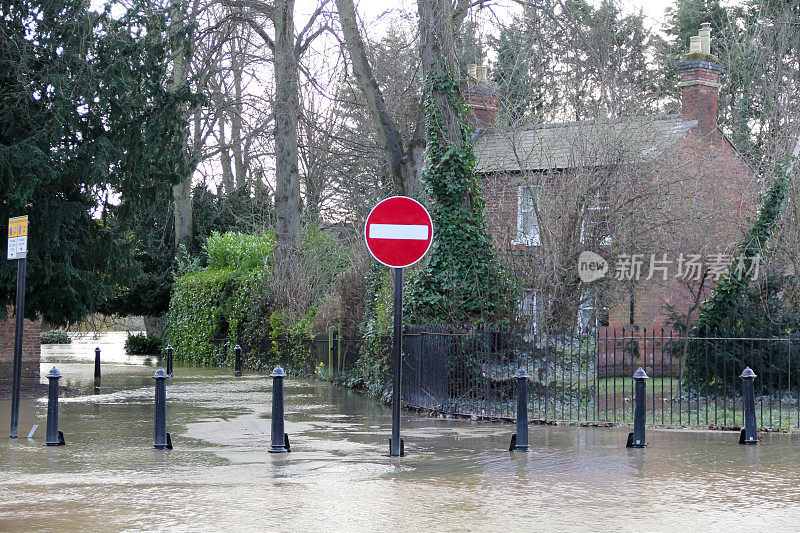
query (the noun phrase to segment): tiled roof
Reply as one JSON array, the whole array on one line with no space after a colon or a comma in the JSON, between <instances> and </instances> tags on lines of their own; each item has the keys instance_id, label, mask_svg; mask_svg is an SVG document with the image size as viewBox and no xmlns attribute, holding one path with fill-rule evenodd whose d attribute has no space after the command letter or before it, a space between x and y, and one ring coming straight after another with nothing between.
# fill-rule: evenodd
<instances>
[{"instance_id":1,"label":"tiled roof","mask_svg":"<svg viewBox=\"0 0 800 533\"><path fill-rule=\"evenodd\" d=\"M487 130L476 135L474 146L477 162L476 171L481 173L504 172L602 166L627 162L651 160L677 143L692 128L697 125L697 121L683 121L679 114L650 117L639 117L531 126L504 130Z\"/></svg>"}]
</instances>

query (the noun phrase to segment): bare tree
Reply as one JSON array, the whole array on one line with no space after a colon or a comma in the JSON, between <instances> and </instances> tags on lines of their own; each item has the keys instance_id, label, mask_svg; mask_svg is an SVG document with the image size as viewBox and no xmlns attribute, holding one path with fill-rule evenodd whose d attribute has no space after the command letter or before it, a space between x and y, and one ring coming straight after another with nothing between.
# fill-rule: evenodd
<instances>
[{"instance_id":1,"label":"bare tree","mask_svg":"<svg viewBox=\"0 0 800 533\"><path fill-rule=\"evenodd\" d=\"M301 113L299 123L299 159L301 166L301 172L305 222L319 225L323 220L323 213L331 206L327 205L333 197L332 181L337 173L335 170L342 157L336 146L336 137L341 133L343 118L334 105L322 96L316 88L307 83L301 93Z\"/></svg>"},{"instance_id":2,"label":"bare tree","mask_svg":"<svg viewBox=\"0 0 800 533\"><path fill-rule=\"evenodd\" d=\"M336 163L328 168L330 195L328 214L330 218L359 226L374 203L389 194L398 194L394 177L386 158L385 144L377 128L358 80L339 64L332 82L333 89L330 100L337 118L336 126L324 134L329 138L329 148ZM421 138L424 125L422 110L422 93L416 22L403 13L389 13L382 20L390 29L376 41L369 41L366 33L362 36L367 46L373 75L384 97L387 111L403 139L413 139L414 165L418 165L412 174L409 161L409 177L414 182L408 191L418 196L424 196L425 192L417 183L424 160L424 143Z\"/></svg>"},{"instance_id":3,"label":"bare tree","mask_svg":"<svg viewBox=\"0 0 800 533\"><path fill-rule=\"evenodd\" d=\"M305 27L295 37L294 12L294 0L275 0L272 4L256 0L222 0L225 5L235 8L245 8L251 16L242 15L242 20L249 24L271 49L273 53L273 67L275 86L274 129L276 184L275 188L276 232L277 241L276 252L276 265L281 276L291 276L292 254L300 240L300 185L298 159L298 143L299 93L298 84L299 58L306 51L313 40L325 30L325 26L315 27L315 22L323 10L324 1L311 16ZM272 22L274 29L274 39L254 17L259 16Z\"/></svg>"},{"instance_id":4,"label":"bare tree","mask_svg":"<svg viewBox=\"0 0 800 533\"><path fill-rule=\"evenodd\" d=\"M339 17L346 48L352 63L353 71L381 140L387 163L392 175L395 192L404 195L414 195L416 190L424 157L424 143L419 134L419 129L406 143L390 114L368 58L366 47L359 28L353 0L336 0Z\"/></svg>"},{"instance_id":5,"label":"bare tree","mask_svg":"<svg viewBox=\"0 0 800 533\"><path fill-rule=\"evenodd\" d=\"M789 2L753 2L752 4L731 12L728 29L716 38L717 52L727 64L727 78L720 95L720 109L725 131L764 179L764 189L768 186L775 167L783 164L790 157L796 141L800 136L800 107L795 96L800 88L800 29L798 4ZM789 199L784 206L783 214L769 247L765 252L765 267L768 272L795 280L785 288L800 296L800 253L800 180L796 170L792 178Z\"/></svg>"}]
</instances>

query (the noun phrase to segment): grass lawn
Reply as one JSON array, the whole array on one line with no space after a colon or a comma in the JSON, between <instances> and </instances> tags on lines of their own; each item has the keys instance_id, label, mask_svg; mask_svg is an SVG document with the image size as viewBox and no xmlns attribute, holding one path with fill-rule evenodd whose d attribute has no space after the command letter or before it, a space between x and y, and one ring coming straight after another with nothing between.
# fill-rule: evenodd
<instances>
[{"instance_id":1,"label":"grass lawn","mask_svg":"<svg viewBox=\"0 0 800 533\"><path fill-rule=\"evenodd\" d=\"M598 390L601 397L606 394L610 395L623 393L623 387L626 396L633 396L634 384L633 379L629 377L615 377L613 378L602 378L598 380ZM676 378L659 377L646 380L646 391L648 395L655 393L655 394L665 396L672 394L677 394L679 390L679 380Z\"/></svg>"}]
</instances>

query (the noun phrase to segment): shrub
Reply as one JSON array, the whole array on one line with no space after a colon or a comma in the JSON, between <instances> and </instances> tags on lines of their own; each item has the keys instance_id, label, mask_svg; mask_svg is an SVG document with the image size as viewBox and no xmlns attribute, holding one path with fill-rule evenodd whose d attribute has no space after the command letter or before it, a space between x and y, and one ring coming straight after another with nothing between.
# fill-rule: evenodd
<instances>
[{"instance_id":1,"label":"shrub","mask_svg":"<svg viewBox=\"0 0 800 533\"><path fill-rule=\"evenodd\" d=\"M275 239L272 233L260 236L232 232L220 233L214 231L204 244L204 249L208 257L208 270L228 269L250 271L266 265L272 261Z\"/></svg>"},{"instance_id":2,"label":"shrub","mask_svg":"<svg viewBox=\"0 0 800 533\"><path fill-rule=\"evenodd\" d=\"M169 310L165 317L165 341L173 345L177 360L208 365L232 365L233 349L237 343L248 348L248 359L263 358L285 361L309 371L310 353L305 339L312 336L316 311L331 289L334 279L351 261L349 251L334 237L313 227L304 229L302 244L297 256L297 274L292 285L283 280L280 287L275 287L273 254L275 243L274 235L254 236L237 233L213 233L204 246L208 259L208 268L197 271L185 271L180 273L174 285Z\"/></svg>"},{"instance_id":3,"label":"shrub","mask_svg":"<svg viewBox=\"0 0 800 533\"><path fill-rule=\"evenodd\" d=\"M55 330L45 331L41 333L41 344L68 344L72 342L71 338L68 335L65 331L58 329L60 330Z\"/></svg>"},{"instance_id":4,"label":"shrub","mask_svg":"<svg viewBox=\"0 0 800 533\"><path fill-rule=\"evenodd\" d=\"M144 334L136 334L134 335L128 334L125 343L125 350L128 355L153 355L161 352L162 342L161 337L149 337Z\"/></svg>"},{"instance_id":5,"label":"shrub","mask_svg":"<svg viewBox=\"0 0 800 533\"><path fill-rule=\"evenodd\" d=\"M305 343L304 340L313 337L312 327L315 311L312 307L300 319L288 320L283 313L273 312L270 318L270 329L271 353L274 361L284 360L295 372L309 370L313 367L313 362L309 344Z\"/></svg>"},{"instance_id":6,"label":"shrub","mask_svg":"<svg viewBox=\"0 0 800 533\"><path fill-rule=\"evenodd\" d=\"M324 292L328 292L336 276L340 273L351 263L351 253L350 249L328 233L319 230L316 225L306 227L302 234L303 250L303 263L308 276L326 288Z\"/></svg>"},{"instance_id":7,"label":"shrub","mask_svg":"<svg viewBox=\"0 0 800 533\"><path fill-rule=\"evenodd\" d=\"M360 330L363 337L363 343L360 348L359 355L354 374L355 379L353 386L362 385L370 395L380 398L388 398L388 389L385 377L390 370L389 348L387 344L391 338L393 322L392 298L394 293L392 276L390 270L375 262L370 267L368 274L365 305L366 311Z\"/></svg>"}]
</instances>

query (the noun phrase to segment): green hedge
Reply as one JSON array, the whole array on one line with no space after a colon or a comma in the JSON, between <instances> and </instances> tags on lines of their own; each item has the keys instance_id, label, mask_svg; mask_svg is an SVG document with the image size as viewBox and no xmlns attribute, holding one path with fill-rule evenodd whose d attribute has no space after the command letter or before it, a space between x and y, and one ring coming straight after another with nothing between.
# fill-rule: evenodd
<instances>
[{"instance_id":1,"label":"green hedge","mask_svg":"<svg viewBox=\"0 0 800 533\"><path fill-rule=\"evenodd\" d=\"M45 331L41 333L41 344L68 344L72 342L72 341L68 334L64 331L59 329L60 330L53 330Z\"/></svg>"},{"instance_id":2,"label":"green hedge","mask_svg":"<svg viewBox=\"0 0 800 533\"><path fill-rule=\"evenodd\" d=\"M162 341L161 337L156 336L150 337L144 334L138 334L132 335L129 333L125 342L125 350L127 355L155 355L161 353Z\"/></svg>"},{"instance_id":3,"label":"green hedge","mask_svg":"<svg viewBox=\"0 0 800 533\"><path fill-rule=\"evenodd\" d=\"M271 264L275 243L275 239L272 233L262 236L256 236L232 232L223 233L213 232L204 245L204 251L208 258L208 266L209 270L229 269L249 271Z\"/></svg>"},{"instance_id":4,"label":"green hedge","mask_svg":"<svg viewBox=\"0 0 800 533\"><path fill-rule=\"evenodd\" d=\"M176 359L187 362L210 365L227 364L222 359L222 351L212 343L213 339L225 336L229 337L231 344L235 345L235 338L246 315L248 306L248 297L253 289L263 278L264 274L262 270L251 272L241 272L227 268L215 270L210 269L188 274L179 278L174 285L169 311L165 318L168 342L173 346Z\"/></svg>"},{"instance_id":5,"label":"green hedge","mask_svg":"<svg viewBox=\"0 0 800 533\"><path fill-rule=\"evenodd\" d=\"M346 249L333 237L312 227L304 230L302 244L302 265L309 287L321 291L322 296L311 298L311 303L298 315L275 309L271 296L275 240L273 235L255 236L238 233L213 233L203 247L208 259L208 268L180 275L174 285L169 310L165 317L165 339L173 346L176 360L205 365L229 366L233 364L233 348L238 342L250 345L249 358L261 357L267 361L287 359L299 366L305 365L309 355L300 340L313 335L312 326L317 307L332 284L335 276L347 266L349 259ZM227 351L217 339L227 338Z\"/></svg>"}]
</instances>

